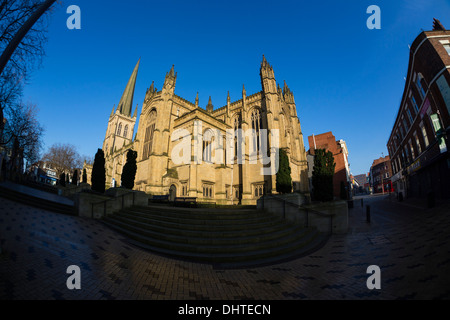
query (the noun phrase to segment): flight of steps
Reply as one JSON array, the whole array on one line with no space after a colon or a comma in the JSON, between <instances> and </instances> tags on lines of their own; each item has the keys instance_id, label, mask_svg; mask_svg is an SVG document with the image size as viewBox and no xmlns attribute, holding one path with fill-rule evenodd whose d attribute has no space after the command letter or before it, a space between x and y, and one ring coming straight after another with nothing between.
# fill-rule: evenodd
<instances>
[{"instance_id":1,"label":"flight of steps","mask_svg":"<svg viewBox=\"0 0 450 320\"><path fill-rule=\"evenodd\" d=\"M316 230L288 223L281 219L265 212L252 209L233 210L229 209L196 209L178 208L160 205L152 205L147 207L134 207L122 210L103 219L105 224L130 238L132 243L156 253L186 260L213 264L219 268L236 268L267 265L285 261L311 253L321 247L328 239L327 235L320 234Z\"/></svg>"},{"instance_id":2,"label":"flight of steps","mask_svg":"<svg viewBox=\"0 0 450 320\"><path fill-rule=\"evenodd\" d=\"M15 191L5 187L0 186L0 197L1 197L17 202L27 205L46 210L53 212L70 215L75 215L75 210L74 206L72 206L56 202L51 201L20 192Z\"/></svg>"}]
</instances>

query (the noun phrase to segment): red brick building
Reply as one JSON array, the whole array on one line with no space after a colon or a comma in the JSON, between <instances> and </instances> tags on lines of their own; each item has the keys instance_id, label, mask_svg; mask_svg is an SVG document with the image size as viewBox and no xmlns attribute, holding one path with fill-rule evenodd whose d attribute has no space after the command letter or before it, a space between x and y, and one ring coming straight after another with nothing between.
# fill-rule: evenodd
<instances>
[{"instance_id":1,"label":"red brick building","mask_svg":"<svg viewBox=\"0 0 450 320\"><path fill-rule=\"evenodd\" d=\"M391 180L392 176L392 168L390 159L389 155L385 157L381 157L378 159L374 160L370 170L370 182L373 189L373 193L381 193L393 191Z\"/></svg>"},{"instance_id":2,"label":"red brick building","mask_svg":"<svg viewBox=\"0 0 450 320\"><path fill-rule=\"evenodd\" d=\"M450 114L450 31L446 30L438 20L434 20L433 30L421 32L411 45L407 78L401 102L394 126L387 144L392 163L393 174L392 181L397 192L409 197L425 197L450 198L450 161L448 148L449 144Z\"/></svg>"},{"instance_id":3,"label":"red brick building","mask_svg":"<svg viewBox=\"0 0 450 320\"><path fill-rule=\"evenodd\" d=\"M325 149L333 154L334 160L336 164L335 168L335 172L333 180L333 194L335 198L340 198L341 190L341 182L344 182L345 187L347 188L347 192L349 192L350 184L350 173L348 159L348 152L346 144L344 140L337 140L331 131L323 134L309 136L308 139L310 149L307 154L314 155L314 149Z\"/></svg>"}]
</instances>

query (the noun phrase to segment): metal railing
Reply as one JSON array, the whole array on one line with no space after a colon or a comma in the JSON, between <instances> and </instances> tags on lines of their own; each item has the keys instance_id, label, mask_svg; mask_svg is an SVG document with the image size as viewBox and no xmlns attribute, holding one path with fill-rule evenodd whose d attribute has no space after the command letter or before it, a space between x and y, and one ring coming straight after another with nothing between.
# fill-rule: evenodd
<instances>
[{"instance_id":1,"label":"metal railing","mask_svg":"<svg viewBox=\"0 0 450 320\"><path fill-rule=\"evenodd\" d=\"M277 195L268 195L268 196L264 196L262 199L262 208L264 209L265 205L264 202L266 198L267 197L267 199L273 199L283 203L283 219L286 219L286 205L288 205L292 207L295 207L300 213L300 211L304 211L306 216L305 223L304 227L308 228L310 224L310 213L321 217L328 218L329 220L329 234L332 234L333 230L333 218L334 214L327 214L313 209L307 208L303 206L298 204L276 196Z\"/></svg>"},{"instance_id":2,"label":"metal railing","mask_svg":"<svg viewBox=\"0 0 450 320\"><path fill-rule=\"evenodd\" d=\"M135 203L135 193L133 192L128 192L113 198L108 199L100 201L101 202L91 203L91 218L94 218L94 207L99 205L102 204L103 204L103 216L106 216L107 202L111 201L114 202L119 198L122 198L121 203L121 208L119 209L123 209L125 204L125 196L132 194L133 195L132 199L132 205L136 204Z\"/></svg>"}]
</instances>

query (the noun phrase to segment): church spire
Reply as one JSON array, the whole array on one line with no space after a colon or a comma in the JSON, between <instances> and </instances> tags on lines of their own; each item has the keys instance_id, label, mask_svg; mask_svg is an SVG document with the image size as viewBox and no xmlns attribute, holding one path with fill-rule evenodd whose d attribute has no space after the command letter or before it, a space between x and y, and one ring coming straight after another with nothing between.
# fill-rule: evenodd
<instances>
[{"instance_id":1,"label":"church spire","mask_svg":"<svg viewBox=\"0 0 450 320\"><path fill-rule=\"evenodd\" d=\"M110 115L110 119L114 114L115 110L115 104L112 109L112 111Z\"/></svg>"},{"instance_id":2,"label":"church spire","mask_svg":"<svg viewBox=\"0 0 450 320\"><path fill-rule=\"evenodd\" d=\"M198 107L199 105L199 100L198 91L195 99L195 106Z\"/></svg>"},{"instance_id":3,"label":"church spire","mask_svg":"<svg viewBox=\"0 0 450 320\"><path fill-rule=\"evenodd\" d=\"M206 107L207 112L212 113L214 108L212 102L211 96L210 95L208 103Z\"/></svg>"},{"instance_id":4,"label":"church spire","mask_svg":"<svg viewBox=\"0 0 450 320\"><path fill-rule=\"evenodd\" d=\"M133 103L133 99L136 81L139 67L140 63L140 57L128 82L120 101L118 107L118 111L123 115L128 116L126 117L131 117L131 112Z\"/></svg>"}]
</instances>

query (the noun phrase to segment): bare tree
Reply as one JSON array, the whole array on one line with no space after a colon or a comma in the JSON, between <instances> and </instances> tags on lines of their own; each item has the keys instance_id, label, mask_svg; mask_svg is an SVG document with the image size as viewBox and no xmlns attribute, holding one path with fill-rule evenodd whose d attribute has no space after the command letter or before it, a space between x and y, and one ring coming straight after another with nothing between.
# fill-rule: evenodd
<instances>
[{"instance_id":1,"label":"bare tree","mask_svg":"<svg viewBox=\"0 0 450 320\"><path fill-rule=\"evenodd\" d=\"M17 137L18 147L23 148L23 157L30 163L35 163L39 158L40 152L42 145L42 141L41 139L44 131L37 119L37 113L38 111L35 105L30 103L28 104L17 104L15 108L8 108L5 113L7 121L4 129L2 142L0 140L0 145L6 146L8 148L13 148L11 147Z\"/></svg>"},{"instance_id":2,"label":"bare tree","mask_svg":"<svg viewBox=\"0 0 450 320\"><path fill-rule=\"evenodd\" d=\"M37 66L39 66L44 55L44 45L47 40L46 35L48 23L48 13L52 11L47 9L55 2L47 0L0 0L0 51L1 55L0 60L0 108L4 110L6 108L15 106L16 99L21 96L23 85L27 79L30 72Z\"/></svg>"},{"instance_id":3,"label":"bare tree","mask_svg":"<svg viewBox=\"0 0 450 320\"><path fill-rule=\"evenodd\" d=\"M55 170L58 177L63 173L71 173L75 169L82 168L83 164L82 158L81 158L76 149L76 147L70 144L66 144L56 143L51 146L47 152L43 155L42 161L46 162L49 165Z\"/></svg>"}]
</instances>

